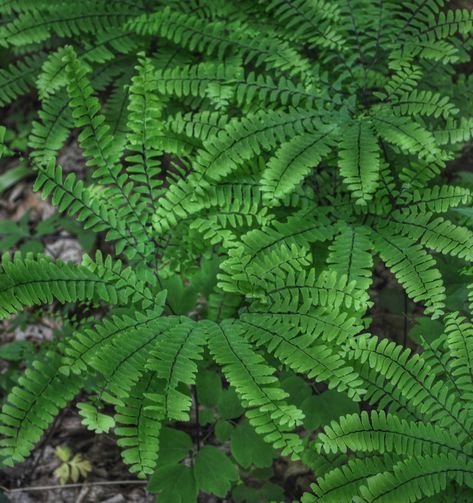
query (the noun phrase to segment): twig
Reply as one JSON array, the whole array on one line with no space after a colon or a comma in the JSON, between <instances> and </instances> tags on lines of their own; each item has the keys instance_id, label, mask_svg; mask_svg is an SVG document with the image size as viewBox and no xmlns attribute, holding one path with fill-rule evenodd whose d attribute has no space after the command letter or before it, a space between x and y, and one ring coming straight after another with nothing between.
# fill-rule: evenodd
<instances>
[{"instance_id":1,"label":"twig","mask_svg":"<svg viewBox=\"0 0 473 503\"><path fill-rule=\"evenodd\" d=\"M38 455L31 468L29 473L28 482L31 482L34 473L43 457L46 446L47 446L61 423L64 417L64 413L66 409L65 409L56 417L46 436L37 447L37 450L39 450Z\"/></svg>"},{"instance_id":2,"label":"twig","mask_svg":"<svg viewBox=\"0 0 473 503\"><path fill-rule=\"evenodd\" d=\"M47 491L51 490L77 488L87 485L91 487L99 486L120 485L146 485L148 481L142 480L138 480L133 479L129 480L103 481L78 483L59 485L33 486L22 488L12 489L8 489L4 487L1 487L2 490L8 494L19 493L24 492L43 491Z\"/></svg>"},{"instance_id":3,"label":"twig","mask_svg":"<svg viewBox=\"0 0 473 503\"><path fill-rule=\"evenodd\" d=\"M83 503L85 500L91 489L91 486L86 483L85 483L82 489L80 490L79 494L74 503Z\"/></svg>"}]
</instances>

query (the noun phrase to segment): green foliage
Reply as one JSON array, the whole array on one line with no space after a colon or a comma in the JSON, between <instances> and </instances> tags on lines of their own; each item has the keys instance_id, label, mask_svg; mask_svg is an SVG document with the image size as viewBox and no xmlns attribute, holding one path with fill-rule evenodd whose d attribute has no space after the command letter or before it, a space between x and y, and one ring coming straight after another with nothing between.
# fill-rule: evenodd
<instances>
[{"instance_id":1,"label":"green foliage","mask_svg":"<svg viewBox=\"0 0 473 503\"><path fill-rule=\"evenodd\" d=\"M194 472L197 483L201 489L208 493L211 493L221 497L225 496L231 487L231 483L237 479L237 473L235 468L229 459L223 452L216 448L211 446L205 446L199 452L196 458Z\"/></svg>"},{"instance_id":2,"label":"green foliage","mask_svg":"<svg viewBox=\"0 0 473 503\"><path fill-rule=\"evenodd\" d=\"M470 394L473 387L470 344L473 339L473 323L456 312L445 317L443 332L423 355L413 355L411 351L395 343L369 336L362 336L351 342L348 356L365 380L368 390L367 399L377 410L346 415L330 423L318 437L314 447L320 453L350 453L345 465L330 469L312 486L317 498L307 495L302 501L387 501L415 501L438 494L447 494L450 484L472 488L473 480L471 474L471 425L473 420Z\"/></svg>"},{"instance_id":3,"label":"green foliage","mask_svg":"<svg viewBox=\"0 0 473 503\"><path fill-rule=\"evenodd\" d=\"M162 502L194 502L200 490L244 502L283 497L269 484L249 488L239 480L236 463L246 470L268 466L277 452L308 463L317 474L314 501L413 501L471 486L471 324L462 313L452 314L452 278L473 259L471 189L443 171L473 135L471 80L463 74L470 59L473 19L470 10L450 10L443 0L373 1L276 0L266 1L87 1L80 3L10 0L1 7L0 41L10 58L0 72L0 106L37 98L38 112L23 131L26 155L36 174L35 189L85 230L102 234L107 246L78 266L27 253L3 256L0 273L0 317L7 318L44 304L66 304L71 310L91 309L95 316L79 318L67 338L55 340L45 355L40 353L6 399L2 414L1 461L11 464L25 460L61 408L85 389L84 401L78 404L84 425L98 433L115 432L126 464L141 478L151 477L150 488ZM425 350L423 354L367 334L375 301L372 277L384 275L388 268L418 314L444 322L445 333L437 339L417 336ZM74 140L83 154L84 173L66 172L57 161L65 144ZM195 424L194 439L165 425L177 421ZM7 229L6 249L26 238L23 221L17 233ZM230 442L230 453L202 441L205 427L218 443ZM330 420L313 449L303 427L312 434ZM1 155L11 155L4 128L0 127Z\"/></svg>"}]
</instances>

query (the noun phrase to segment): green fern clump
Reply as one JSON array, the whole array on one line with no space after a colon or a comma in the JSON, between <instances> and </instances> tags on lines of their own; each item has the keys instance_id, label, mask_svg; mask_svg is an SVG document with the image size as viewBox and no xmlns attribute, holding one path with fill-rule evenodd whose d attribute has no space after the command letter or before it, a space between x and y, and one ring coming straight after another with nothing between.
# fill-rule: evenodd
<instances>
[{"instance_id":1,"label":"green fern clump","mask_svg":"<svg viewBox=\"0 0 473 503\"><path fill-rule=\"evenodd\" d=\"M0 103L7 104L34 86L41 105L28 139L28 154L37 176L34 188L63 212L105 238L110 255L99 251L76 266L37 255L4 255L0 275L0 317L5 318L42 304L75 304L97 310L102 316L77 320L70 336L60 340L28 370L7 399L2 414L1 459L6 465L24 461L60 409L84 388L89 393L78 406L84 425L98 433L114 431L129 469L143 479L154 473L167 499L158 454L169 422L189 421L196 402L191 392L208 365L217 370L219 378L237 396L251 435L294 459L306 455L308 440L301 432L304 414L280 381L281 370L318 382L355 402L381 403L379 412L351 415L328 427L318 442L329 453L359 450L365 454L340 469L330 457L331 470L314 489L318 498L329 484L340 484L333 498L363 498L367 501L415 501L447 487L447 481L470 484L461 467L470 466L467 354L451 327L455 316L446 317L446 342L433 349L443 366L448 360L461 396L456 398L435 365L393 344L363 334L370 324L372 270L381 260L424 314L440 320L448 310L445 283L437 263L439 257L453 256L461 267L473 259L472 219L455 213L471 203L471 191L463 185L447 183L442 171L473 134L469 80L455 73L459 63L468 63L473 19L470 11L448 9L442 0L396 2L299 0L245 2L205 1L86 2L77 9L66 2L10 2L0 8L5 18L0 37L16 61L0 72ZM191 471L184 463L168 469L186 481L185 501L192 501L200 487L224 498L230 486L208 483L198 462ZM85 174L65 173L57 160L62 147L73 137L84 156ZM207 445L199 454L202 463L216 462L220 455ZM393 489L394 499L377 484L379 472ZM424 473L417 486L409 476ZM237 480L229 467L227 481ZM357 431L339 440L349 428ZM379 427L386 435L369 433Z\"/></svg>"},{"instance_id":2,"label":"green fern clump","mask_svg":"<svg viewBox=\"0 0 473 503\"><path fill-rule=\"evenodd\" d=\"M368 390L365 399L377 409L345 416L329 424L319 436L314 447L318 452L342 456L344 465L318 473L317 483L313 485L315 496L307 494L302 501L333 502L372 502L417 501L428 497L430 501L469 501L473 489L471 428L473 417L471 401L473 387L471 361L473 326L471 320L456 312L445 317L443 333L430 344L424 340L425 352L419 355L392 342L363 334L347 347L347 355L362 377Z\"/></svg>"}]
</instances>

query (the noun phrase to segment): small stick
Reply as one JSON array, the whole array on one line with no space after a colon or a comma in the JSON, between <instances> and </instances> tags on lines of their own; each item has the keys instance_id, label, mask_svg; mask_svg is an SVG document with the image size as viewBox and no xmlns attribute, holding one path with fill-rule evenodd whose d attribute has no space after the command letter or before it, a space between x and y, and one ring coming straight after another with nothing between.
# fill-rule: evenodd
<instances>
[{"instance_id":1,"label":"small stick","mask_svg":"<svg viewBox=\"0 0 473 503\"><path fill-rule=\"evenodd\" d=\"M62 489L78 488L87 485L91 487L98 486L118 485L122 485L129 484L129 485L136 484L143 485L147 484L147 481L135 480L119 480L115 481L107 481L87 482L70 484L58 485L34 486L27 487L23 488L12 489L8 489L4 487L0 488L8 494L18 493L22 492L43 491Z\"/></svg>"}]
</instances>

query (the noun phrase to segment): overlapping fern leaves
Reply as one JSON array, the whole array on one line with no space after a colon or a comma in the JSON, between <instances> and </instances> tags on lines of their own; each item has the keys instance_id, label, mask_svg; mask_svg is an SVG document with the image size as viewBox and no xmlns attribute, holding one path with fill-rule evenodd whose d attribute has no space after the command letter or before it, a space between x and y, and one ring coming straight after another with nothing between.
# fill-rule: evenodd
<instances>
[{"instance_id":1,"label":"overlapping fern leaves","mask_svg":"<svg viewBox=\"0 0 473 503\"><path fill-rule=\"evenodd\" d=\"M348 394L351 399L383 403L387 411L350 416L327 428L319 443L328 451L368 453L325 475L314 489L319 501L412 501L445 489L448 480L471 486L469 329L459 314L446 319L446 335L436 349L449 357L445 369L435 373L429 361L364 333L373 266L380 259L391 270L409 297L435 319L445 315L445 287L434 256L447 254L465 262L473 260L473 236L466 219L457 219L451 209L472 203L469 189L444 183L440 175L445 165L472 136L471 103L464 99L472 84L454 76L454 64L468 61L473 18L469 11L446 9L443 0L388 2L369 1L279 0L252 2L86 2L77 9L62 2L22 2L11 0L0 9L6 20L0 29L0 39L16 57L12 65L0 72L0 104L7 104L35 86L42 105L28 140L37 177L35 187L58 208L113 243L114 259L99 254L76 265L54 262L42 256L4 257L0 277L0 315L7 318L25 307L58 302L101 306L102 318L84 322L43 361L36 362L9 396L2 414L2 457L7 464L24 460L60 408L78 393L86 380L94 395L79 407L85 425L98 432L115 430L126 462L142 478L152 473L158 461L161 424L188 419L193 402L190 392L206 348L244 405L249 422L265 440L292 457L300 456L304 442L294 431L304 418L278 382L277 370L284 367ZM199 291L206 298L189 317L175 284L193 277L205 257L216 260L216 272ZM63 174L56 157L72 132L86 160L86 174ZM110 97L102 105L99 91Z\"/></svg>"},{"instance_id":2,"label":"overlapping fern leaves","mask_svg":"<svg viewBox=\"0 0 473 503\"><path fill-rule=\"evenodd\" d=\"M375 337L364 335L351 342L347 355L361 375L367 387L366 399L381 410L345 416L329 424L319 436L314 447L319 453L342 454L345 464L320 475L313 487L315 496L307 494L302 501L332 502L415 501L434 496L433 501L449 501L468 500L473 487L472 468L472 439L471 428L473 417L471 406L472 375L471 346L473 339L473 323L459 313L451 313L445 318L443 334L421 355L415 355L408 349L387 340L380 341Z\"/></svg>"}]
</instances>

